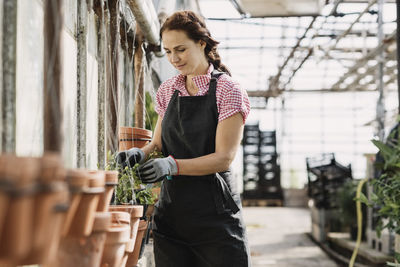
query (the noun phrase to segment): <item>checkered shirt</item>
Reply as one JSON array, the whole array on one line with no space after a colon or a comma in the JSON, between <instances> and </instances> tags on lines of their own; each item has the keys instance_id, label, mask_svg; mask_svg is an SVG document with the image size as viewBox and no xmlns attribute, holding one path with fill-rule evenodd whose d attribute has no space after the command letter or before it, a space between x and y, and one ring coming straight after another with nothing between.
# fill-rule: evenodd
<instances>
[{"instance_id":1,"label":"checkered shirt","mask_svg":"<svg viewBox=\"0 0 400 267\"><path fill-rule=\"evenodd\" d=\"M227 74L223 74L218 79L216 91L216 99L219 116L218 120L219 122L239 112L242 114L244 124L250 111L250 102L246 91L235 81ZM179 91L181 96L190 96L185 86L185 81L186 77L180 74L167 80L160 85L156 95L156 112L163 118L171 98L175 90ZM210 65L207 74L193 77L192 79L194 83L199 89L199 90L196 96L202 96L207 94L211 77L211 72L215 69L211 63Z\"/></svg>"}]
</instances>

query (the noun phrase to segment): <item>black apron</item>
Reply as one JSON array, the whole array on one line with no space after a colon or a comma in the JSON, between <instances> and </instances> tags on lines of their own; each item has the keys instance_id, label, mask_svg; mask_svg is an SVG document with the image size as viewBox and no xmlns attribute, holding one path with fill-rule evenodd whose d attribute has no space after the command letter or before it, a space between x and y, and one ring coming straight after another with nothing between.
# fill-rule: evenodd
<instances>
[{"instance_id":1,"label":"black apron","mask_svg":"<svg viewBox=\"0 0 400 267\"><path fill-rule=\"evenodd\" d=\"M240 195L237 190L234 177L228 172L199 176L191 176L181 175L175 176L171 179L163 179L159 200L155 206L153 234L154 238L154 244L155 262L157 267L245 267L250 266L249 252L241 211ZM218 121L218 112L216 102L216 89L217 79L222 73L213 72L208 93L203 96L192 96L178 97L180 91L176 90L171 98L162 123L162 148L164 156L172 155L177 159L184 159L195 158L215 152L215 140Z\"/></svg>"}]
</instances>

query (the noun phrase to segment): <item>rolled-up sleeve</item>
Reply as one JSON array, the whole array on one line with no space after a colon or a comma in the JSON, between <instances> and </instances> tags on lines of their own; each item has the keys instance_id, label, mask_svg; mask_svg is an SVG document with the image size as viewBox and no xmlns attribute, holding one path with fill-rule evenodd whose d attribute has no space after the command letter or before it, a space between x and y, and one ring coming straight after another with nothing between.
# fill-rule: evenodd
<instances>
[{"instance_id":1,"label":"rolled-up sleeve","mask_svg":"<svg viewBox=\"0 0 400 267\"><path fill-rule=\"evenodd\" d=\"M230 117L231 116L237 113L241 113L243 118L244 124L250 112L250 104L248 96L246 90L242 89L239 83L232 81L229 82L222 82L221 85L219 99L220 97L219 110L219 116L218 120L219 122Z\"/></svg>"},{"instance_id":2,"label":"rolled-up sleeve","mask_svg":"<svg viewBox=\"0 0 400 267\"><path fill-rule=\"evenodd\" d=\"M160 117L164 117L168 104L169 98L170 98L169 94L168 93L168 84L169 83L165 82L161 84L156 94L156 101L155 110L158 114Z\"/></svg>"}]
</instances>

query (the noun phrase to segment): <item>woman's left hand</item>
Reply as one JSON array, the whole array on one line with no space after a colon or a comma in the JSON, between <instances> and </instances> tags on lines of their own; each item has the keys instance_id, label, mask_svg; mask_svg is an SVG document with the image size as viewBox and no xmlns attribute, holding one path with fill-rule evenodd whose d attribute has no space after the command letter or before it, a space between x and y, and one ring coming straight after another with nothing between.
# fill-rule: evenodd
<instances>
[{"instance_id":1,"label":"woman's left hand","mask_svg":"<svg viewBox=\"0 0 400 267\"><path fill-rule=\"evenodd\" d=\"M139 167L137 171L139 177L143 183L154 183L162 180L167 176L178 175L178 166L176 161L171 155L166 158L162 158L154 159L150 160Z\"/></svg>"}]
</instances>

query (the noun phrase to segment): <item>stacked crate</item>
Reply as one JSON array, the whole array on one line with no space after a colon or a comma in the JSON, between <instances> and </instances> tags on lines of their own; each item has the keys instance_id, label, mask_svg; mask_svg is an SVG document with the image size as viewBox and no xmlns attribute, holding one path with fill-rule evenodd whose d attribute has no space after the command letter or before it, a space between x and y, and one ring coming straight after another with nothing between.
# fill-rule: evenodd
<instances>
[{"instance_id":1,"label":"stacked crate","mask_svg":"<svg viewBox=\"0 0 400 267\"><path fill-rule=\"evenodd\" d=\"M275 199L282 200L283 195L280 180L280 167L278 161L278 156L276 148L276 135L275 131L260 131L258 123L254 125L246 125L244 130L243 145L243 181L244 185L243 196L244 199Z\"/></svg>"},{"instance_id":2,"label":"stacked crate","mask_svg":"<svg viewBox=\"0 0 400 267\"><path fill-rule=\"evenodd\" d=\"M352 174L351 165L346 167L337 162L333 153L326 153L319 156L306 158L308 178L308 196L312 199L310 207L311 211L311 222L312 220L311 231L312 237L319 242L325 242L327 234L335 224L337 219L333 214L333 210L337 207L336 200L336 192L347 180L352 179Z\"/></svg>"},{"instance_id":3,"label":"stacked crate","mask_svg":"<svg viewBox=\"0 0 400 267\"><path fill-rule=\"evenodd\" d=\"M319 208L331 209L336 207L336 199L335 201L336 192L346 180L352 179L352 174L351 165L344 166L337 162L333 153L327 153L316 157L306 159L308 178L308 195L314 202L316 207Z\"/></svg>"}]
</instances>

